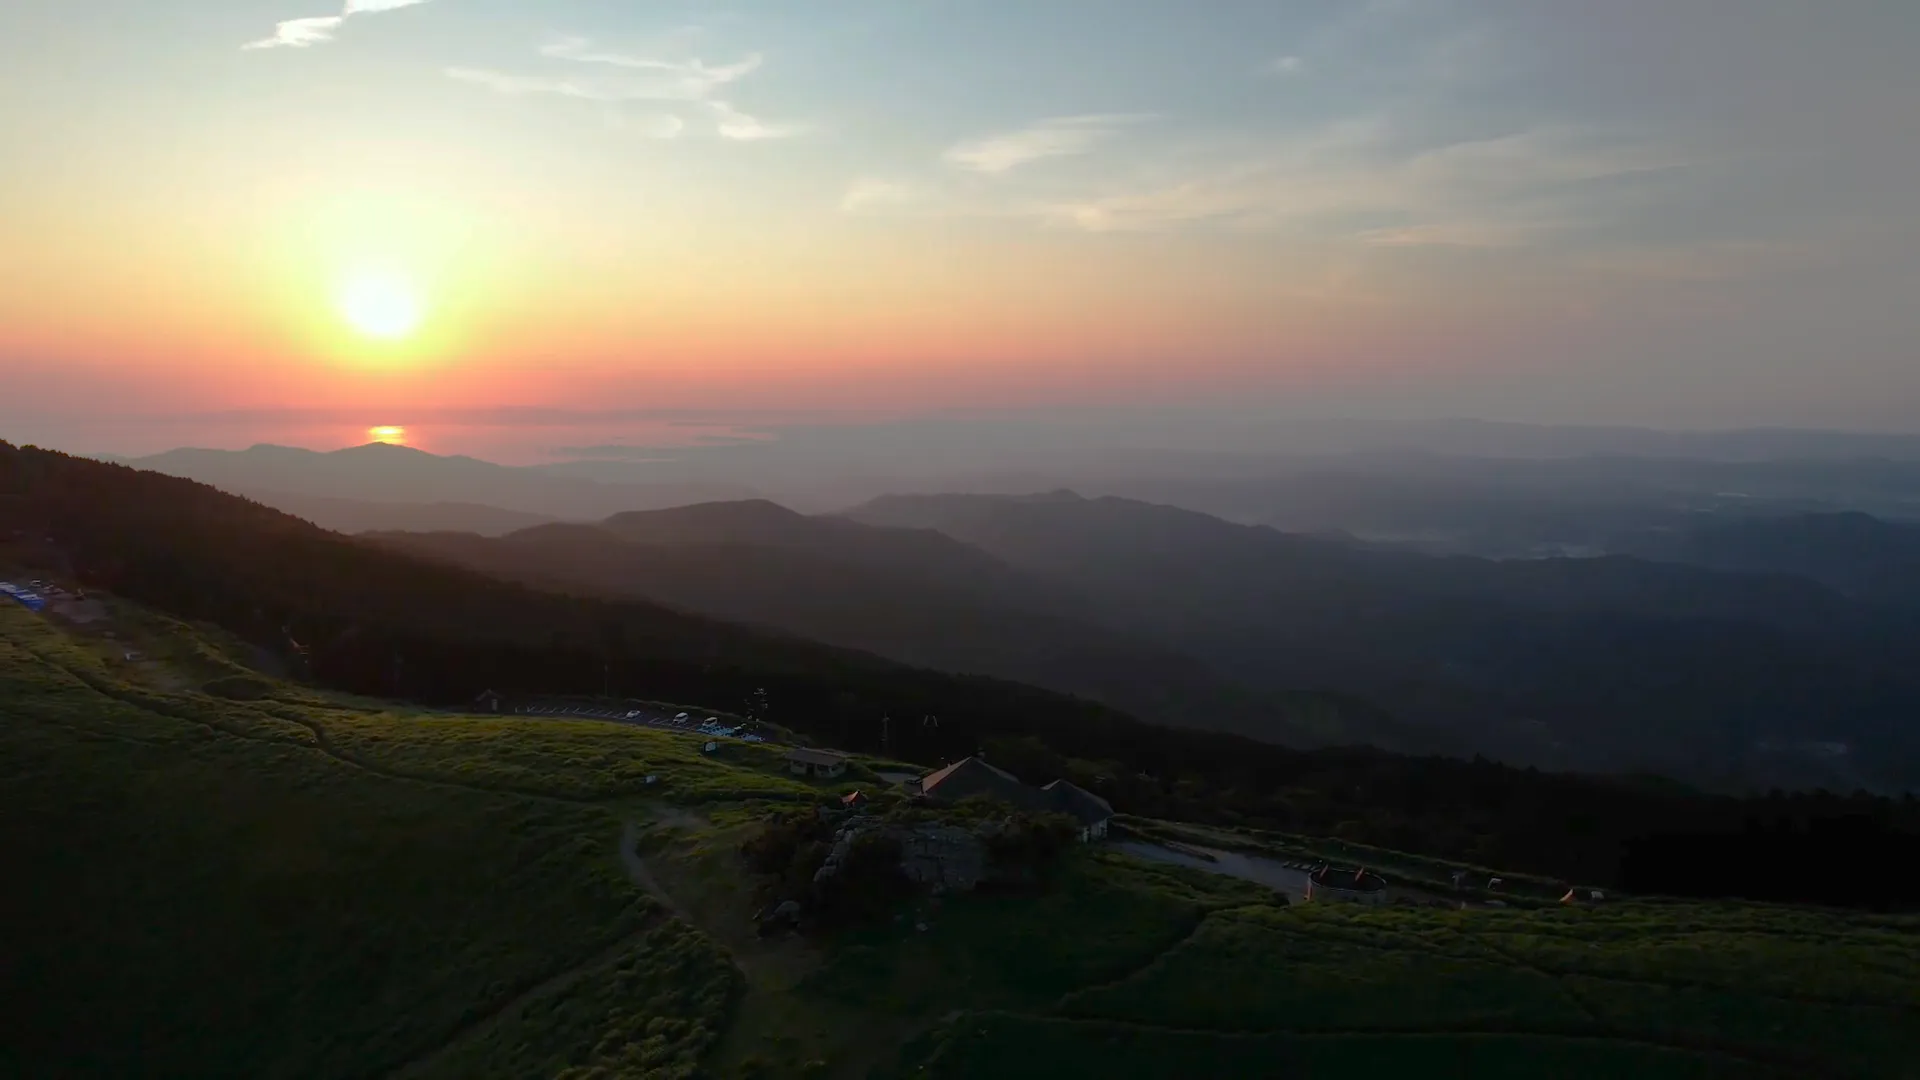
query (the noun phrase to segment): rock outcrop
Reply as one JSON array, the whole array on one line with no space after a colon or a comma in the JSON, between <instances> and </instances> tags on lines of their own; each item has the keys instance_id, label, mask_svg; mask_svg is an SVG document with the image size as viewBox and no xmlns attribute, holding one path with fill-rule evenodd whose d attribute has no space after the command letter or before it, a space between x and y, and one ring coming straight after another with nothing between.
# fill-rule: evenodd
<instances>
[{"instance_id":1,"label":"rock outcrop","mask_svg":"<svg viewBox=\"0 0 1920 1080\"><path fill-rule=\"evenodd\" d=\"M837 875L857 840L868 835L895 842L900 850L900 870L905 877L921 886L940 891L965 891L973 889L988 874L987 853L981 832L959 826L940 824L902 825L857 819L843 826L835 835L827 857L812 879L817 886Z\"/></svg>"}]
</instances>

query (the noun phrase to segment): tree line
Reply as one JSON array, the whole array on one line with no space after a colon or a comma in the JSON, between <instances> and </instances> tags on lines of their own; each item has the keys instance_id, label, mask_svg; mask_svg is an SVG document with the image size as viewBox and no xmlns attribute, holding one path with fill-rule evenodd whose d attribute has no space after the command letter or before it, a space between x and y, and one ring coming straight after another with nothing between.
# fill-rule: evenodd
<instances>
[{"instance_id":1,"label":"tree line","mask_svg":"<svg viewBox=\"0 0 1920 1080\"><path fill-rule=\"evenodd\" d=\"M486 688L508 695L616 693L740 711L758 699L765 718L819 743L933 765L981 751L1017 773L1074 778L1131 814L1302 832L1635 891L1894 907L1920 904L1920 886L1859 868L1894 865L1919 850L1920 809L1915 800L1816 792L1733 799L1644 778L1552 774L1487 761L1405 756L1367 749L1298 751L1241 737L1151 726L1097 703L998 680L932 672L635 602L610 602L535 590L362 543L198 483L0 442L0 539L28 557L56 561L81 581L184 618L213 623L297 663L307 678L338 689L444 707L464 707ZM1782 859L1848 860L1851 873L1782 872Z\"/></svg>"}]
</instances>

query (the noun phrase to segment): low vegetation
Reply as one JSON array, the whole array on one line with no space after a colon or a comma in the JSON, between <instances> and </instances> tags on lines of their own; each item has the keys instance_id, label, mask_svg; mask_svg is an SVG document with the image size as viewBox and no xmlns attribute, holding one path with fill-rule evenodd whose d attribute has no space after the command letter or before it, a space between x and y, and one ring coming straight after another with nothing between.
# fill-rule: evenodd
<instances>
[{"instance_id":1,"label":"low vegetation","mask_svg":"<svg viewBox=\"0 0 1920 1080\"><path fill-rule=\"evenodd\" d=\"M645 935L565 985L514 1003L492 1024L404 1075L410 1080L525 1080L536 1077L557 1080L687 1080L702 1075L701 1063L718 1040L740 978L725 951L681 922L658 923Z\"/></svg>"},{"instance_id":2,"label":"low vegetation","mask_svg":"<svg viewBox=\"0 0 1920 1080\"><path fill-rule=\"evenodd\" d=\"M1607 1080L1628 1075L1653 1080L1687 1080L1767 1073L1688 1053L1629 1042L1515 1035L1415 1036L1273 1034L1234 1036L1043 1017L991 1014L959 1017L922 1042L913 1068L898 1075L940 1080L986 1077L1015 1080L1091 1074L1116 1080L1156 1080L1171 1076L1231 1077L1380 1075L1467 1079L1491 1076L1543 1076Z\"/></svg>"},{"instance_id":3,"label":"low vegetation","mask_svg":"<svg viewBox=\"0 0 1920 1080\"><path fill-rule=\"evenodd\" d=\"M1416 758L1369 750L1297 751L1244 738L1151 726L1095 703L990 679L946 675L696 618L640 602L605 602L541 592L358 542L188 481L0 443L0 553L183 620L214 623L265 661L328 690L462 709L486 688L514 697L607 693L738 708L765 689L772 721L820 743L915 761L940 763L988 745L997 763L1024 777L1068 777L1126 813L1330 839L1631 891L1893 907L1920 899L1906 874L1827 876L1777 873L1780 858L1902 864L1920 857L1920 802L1818 792L1735 799L1636 780L1568 776L1475 761ZM576 798L631 791L632 779L605 762L582 777ZM497 777L518 791L526 777Z\"/></svg>"},{"instance_id":4,"label":"low vegetation","mask_svg":"<svg viewBox=\"0 0 1920 1080\"><path fill-rule=\"evenodd\" d=\"M0 937L19 996L0 1039L0 1074L303 1078L694 1078L1310 1075L1364 1066L1440 1075L1887 1076L1920 1059L1920 919L1752 905L1643 900L1532 910L1372 909L1285 901L1254 883L1073 844L1047 851L1055 872L1024 892L883 896L854 924L803 937L758 938L751 927L758 873L740 849L773 815L819 804L866 780L822 783L791 776L775 748L733 743L710 755L697 737L612 724L429 714L289 683L239 663L232 644L192 626L119 604L109 622L80 626L0 607L0 814L13 903ZM1146 832L1259 847L1284 837L1138 821ZM895 795L879 791L870 813L914 816ZM642 825L638 848L622 855L623 823Z\"/></svg>"},{"instance_id":5,"label":"low vegetation","mask_svg":"<svg viewBox=\"0 0 1920 1080\"><path fill-rule=\"evenodd\" d=\"M1913 1024L1920 967L1920 921L1850 921L1796 911L1629 903L1606 907L1535 911L1407 911L1312 903L1280 913L1241 909L1219 914L1136 978L1077 997L1060 1011L1074 1018L1235 1035L1267 1033L1520 1034L1655 1044L1725 1061L1772 1066L1804 1075L1867 1075L1888 1063L1920 1061L1920 1038Z\"/></svg>"},{"instance_id":6,"label":"low vegetation","mask_svg":"<svg viewBox=\"0 0 1920 1080\"><path fill-rule=\"evenodd\" d=\"M321 721L342 750L415 775L583 801L596 801L638 795L681 802L750 798L777 800L818 799L822 789L788 774L781 749L723 739L713 753L703 751L704 740L661 730L588 721L486 719L473 717L335 714Z\"/></svg>"},{"instance_id":7,"label":"low vegetation","mask_svg":"<svg viewBox=\"0 0 1920 1080\"><path fill-rule=\"evenodd\" d=\"M235 707L211 698L99 691L102 664L23 611L0 609L0 752L6 864L12 905L0 928L14 996L0 1050L0 1074L25 1077L75 1074L346 1078L379 1075L455 1037L523 992L633 934L657 914L619 873L616 820L603 810L395 779L322 752L296 725L241 722ZM131 702L143 695L175 707L161 712Z\"/></svg>"}]
</instances>

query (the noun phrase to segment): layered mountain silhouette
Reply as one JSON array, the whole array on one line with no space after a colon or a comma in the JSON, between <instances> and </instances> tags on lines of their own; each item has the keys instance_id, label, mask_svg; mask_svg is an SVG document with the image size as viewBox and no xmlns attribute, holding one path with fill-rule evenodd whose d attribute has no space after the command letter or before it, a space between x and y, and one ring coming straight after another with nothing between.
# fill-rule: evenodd
<instances>
[{"instance_id":1,"label":"layered mountain silhouette","mask_svg":"<svg viewBox=\"0 0 1920 1080\"><path fill-rule=\"evenodd\" d=\"M1639 528L1622 543L1634 556L1513 560L1431 556L1233 522L1165 505L1061 490L1021 496L887 496L838 515L805 515L761 498L709 500L688 486L616 483L377 446L330 454L263 448L237 454L177 452L162 464L241 489L268 482L315 520L379 530L369 542L538 587L621 604L645 602L945 671L1012 679L1102 702L1168 725L1242 733L1289 746L1354 743L1574 769L1658 772L1726 786L1898 788L1920 782L1920 607L1909 588L1911 531L1861 515L1701 516L1686 529ZM682 503L649 511L650 499Z\"/></svg>"},{"instance_id":2,"label":"layered mountain silhouette","mask_svg":"<svg viewBox=\"0 0 1920 1080\"><path fill-rule=\"evenodd\" d=\"M372 534L369 541L540 586L604 596L640 597L720 618L761 625L923 666L1013 679L1093 698L1167 725L1240 732L1293 745L1366 742L1422 750L1457 749L1440 738L1401 730L1379 710L1318 695L1254 690L1223 678L1199 659L1088 617L1097 606L1068 586L1014 568L985 552L933 530L868 526L845 518L802 515L767 501L747 501L617 515L598 525L552 524L493 539L470 534Z\"/></svg>"},{"instance_id":3,"label":"layered mountain silhouette","mask_svg":"<svg viewBox=\"0 0 1920 1080\"><path fill-rule=\"evenodd\" d=\"M590 598L538 589L320 529L297 518L190 481L0 442L0 565L73 582L177 619L219 628L278 658L295 678L337 689L468 711L483 689L513 696L641 696L720 710L750 699L771 701L771 719L813 741L906 761L941 763L984 752L1001 766L1038 775L1074 774L1127 814L1322 835L1584 880L1649 891L1754 889L1758 896L1807 900L1795 876L1773 873L1779 843L1740 846L1756 818L1790 822L1869 821L1896 838L1901 802L1814 794L1735 800L1644 777L1587 777L1359 748L1301 751L1233 735L1144 724L1099 703L994 679L935 672L627 598ZM276 753L294 749L266 707L221 717L219 725ZM138 708L194 720L211 702L192 693L142 692ZM113 684L73 690L56 708L112 708ZM473 784L520 791L518 763L474 775ZM780 519L759 506L745 511L750 520ZM1721 866L1720 876L1702 881L1702 866ZM1686 868L1692 878L1659 872L1665 865ZM224 639L183 632L181 642Z\"/></svg>"},{"instance_id":4,"label":"layered mountain silhouette","mask_svg":"<svg viewBox=\"0 0 1920 1080\"><path fill-rule=\"evenodd\" d=\"M241 492L253 500L311 522L331 531L349 534L380 531L467 532L489 536L497 536L556 521L552 516L505 509L476 503L448 502L390 502L295 494L273 491Z\"/></svg>"},{"instance_id":5,"label":"layered mountain silhouette","mask_svg":"<svg viewBox=\"0 0 1920 1080\"><path fill-rule=\"evenodd\" d=\"M1884 521L1864 513L1850 512L1717 522L1689 529L1634 536L1620 546L1647 557L1735 571L1787 574L1818 581L1866 603L1920 605L1920 526Z\"/></svg>"},{"instance_id":6,"label":"layered mountain silhouette","mask_svg":"<svg viewBox=\"0 0 1920 1080\"><path fill-rule=\"evenodd\" d=\"M1512 561L1410 555L1238 525L1189 511L1114 498L1087 499L1062 491L1042 497L908 496L878 499L846 515L869 524L937 529L1098 600L1100 621L1160 640L1248 686L1306 688L1364 696L1409 723L1437 726L1492 755L1566 766L1651 769L1703 778L1718 774L1850 786L1890 774L1912 777L1920 740L1906 719L1920 703L1920 620L1913 611L1870 606L1810 579L1776 574L1737 574L1622 557ZM1825 758L1789 749L1819 743Z\"/></svg>"},{"instance_id":7,"label":"layered mountain silhouette","mask_svg":"<svg viewBox=\"0 0 1920 1080\"><path fill-rule=\"evenodd\" d=\"M404 446L375 443L326 453L264 444L242 451L185 449L119 462L137 468L195 480L293 512L316 511L321 516L371 515L370 509L302 503L315 498L382 504L469 504L490 511L510 511L546 519L597 520L622 511L676 506L705 501L749 499L759 493L748 487L726 484L607 482L574 474L561 467L500 465L465 456L440 456ZM481 511L467 511L479 520Z\"/></svg>"}]
</instances>

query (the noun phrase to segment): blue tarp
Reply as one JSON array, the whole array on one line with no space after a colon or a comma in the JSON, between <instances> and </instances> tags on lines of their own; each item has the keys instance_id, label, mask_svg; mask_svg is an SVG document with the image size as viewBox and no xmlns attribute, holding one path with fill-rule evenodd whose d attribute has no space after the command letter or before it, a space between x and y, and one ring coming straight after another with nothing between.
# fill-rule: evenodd
<instances>
[{"instance_id":1,"label":"blue tarp","mask_svg":"<svg viewBox=\"0 0 1920 1080\"><path fill-rule=\"evenodd\" d=\"M37 612L42 611L45 605L45 600L35 592L6 582L0 582L0 592L10 597L30 610Z\"/></svg>"}]
</instances>

